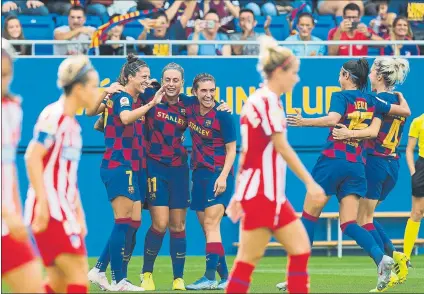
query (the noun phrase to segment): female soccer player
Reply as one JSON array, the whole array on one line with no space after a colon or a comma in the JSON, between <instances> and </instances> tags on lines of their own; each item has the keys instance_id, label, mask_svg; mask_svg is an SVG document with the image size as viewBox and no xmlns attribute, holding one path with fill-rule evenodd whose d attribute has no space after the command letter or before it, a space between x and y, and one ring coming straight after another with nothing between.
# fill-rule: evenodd
<instances>
[{"instance_id":1,"label":"female soccer player","mask_svg":"<svg viewBox=\"0 0 424 294\"><path fill-rule=\"evenodd\" d=\"M366 166L367 192L364 198L360 199L358 216L357 220L359 225L366 229L374 238L382 250L389 256L393 257L396 263L395 267L398 271L397 278L394 275L392 279L395 283L391 283L387 286L393 286L397 283L402 283L405 281L408 270L406 257L402 252L397 252L393 244L385 232L383 228L373 217L376 207L379 203L385 200L387 196L394 187L397 181L399 169L399 153L398 148L403 131L406 118L401 116L397 116L385 115L382 119L374 117L370 126L361 130L351 130L342 124L336 125L339 127L333 129L333 135L336 140L355 139L365 139L376 138L367 141L367 161ZM395 86L404 82L409 71L409 64L407 59L387 57L376 57L369 76L372 88L377 94L379 98L389 103L398 103L398 96L392 92Z\"/></svg>"},{"instance_id":2,"label":"female soccer player","mask_svg":"<svg viewBox=\"0 0 424 294\"><path fill-rule=\"evenodd\" d=\"M25 157L30 184L25 205L25 218L27 222L32 224L33 233L46 269L49 285L49 290L58 293L88 293L87 277L88 267L84 238L87 232L84 214L77 185L77 170L82 148L81 128L74 117L78 109L89 106L95 99L99 92L98 88L99 78L97 73L86 56L74 56L65 59L58 68L58 86L63 89L64 93L57 102L50 104L42 111L34 128L34 136L27 149Z\"/></svg>"},{"instance_id":3,"label":"female soccer player","mask_svg":"<svg viewBox=\"0 0 424 294\"><path fill-rule=\"evenodd\" d=\"M104 132L106 149L101 166L100 173L105 186L114 211L115 224L108 242L108 246L104 250L96 266L97 270L91 269L89 279L102 288L107 288L107 280L104 274L110 258L112 273L112 284L109 290L118 291L140 291L144 289L132 285L127 279L127 266L135 244L136 232L141 222L141 209L145 194L146 186L146 173L143 128L143 119L147 111L159 103L163 95L163 89L158 91L152 101L143 106L139 96L145 89L145 84L150 78L150 70L145 62L130 54L122 71L120 81L124 86L122 91L112 95L106 103L104 115L105 128Z\"/></svg>"},{"instance_id":4,"label":"female soccer player","mask_svg":"<svg viewBox=\"0 0 424 294\"><path fill-rule=\"evenodd\" d=\"M412 178L412 205L411 216L407 223L404 238L404 252L409 259L410 259L413 247L418 236L420 225L424 212L424 112L422 115L414 119L411 125L409 132L408 145L407 143L406 156L407 162ZM418 158L414 166L414 150L417 144L418 142Z\"/></svg>"},{"instance_id":5,"label":"female soccer player","mask_svg":"<svg viewBox=\"0 0 424 294\"><path fill-rule=\"evenodd\" d=\"M378 267L378 276L377 289L380 290L386 287L390 279L390 275L394 262L392 258L385 255L372 236L368 231L358 225L356 221L360 197L365 197L367 190L367 185L365 175L365 159L364 141L352 140L335 141L330 131L326 145L312 172L314 178L324 189L327 196L336 195L340 204L340 219L342 231L351 238L371 256ZM379 117L387 113L395 115L407 116L411 113L405 100L401 100L399 105L390 104L363 92L366 88L369 69L366 59L347 61L342 67L339 76L339 80L342 91L333 93L328 115L324 117L306 119L299 115L288 118L289 124L296 126L334 127L338 123L346 125L349 129L356 130L364 129L369 126L374 116ZM302 220L308 233L311 243L313 242L314 228L316 222L329 197L313 199L306 195Z\"/></svg>"},{"instance_id":6,"label":"female soccer player","mask_svg":"<svg viewBox=\"0 0 424 294\"><path fill-rule=\"evenodd\" d=\"M279 47L275 40L269 37L262 37L261 41L258 67L264 77L265 86L250 96L243 107L241 118L242 149L236 191L227 210L227 215L235 222L242 218L242 230L240 240L240 246L226 290L227 293L248 293L251 275L257 263L264 253L266 246L272 235L283 245L289 254L288 273L288 289L290 293L309 293L309 279L307 271L307 266L310 253L310 245L305 229L295 213L285 194L285 179L287 164L306 186L308 194L311 198L324 197L324 191L313 179L301 162L287 140L286 120L280 98L283 93L290 92L298 81L299 61L288 48Z\"/></svg>"},{"instance_id":7,"label":"female soccer player","mask_svg":"<svg viewBox=\"0 0 424 294\"><path fill-rule=\"evenodd\" d=\"M198 290L219 289L224 290L227 284L226 276L222 277L219 284L214 277L221 259L222 266L226 266L224 249L222 243L220 228L221 221L233 192L234 183L233 166L236 155L236 135L235 124L231 113L216 110L218 105L215 101L216 82L214 77L209 74L203 73L196 76L193 82L192 91L198 100L194 102L192 106L186 108L189 128L193 144L193 150L191 159L192 179L193 185L191 195L192 199L191 209L196 211L206 237L206 271L203 277L187 287L188 290Z\"/></svg>"},{"instance_id":8,"label":"female soccer player","mask_svg":"<svg viewBox=\"0 0 424 294\"><path fill-rule=\"evenodd\" d=\"M22 110L20 104L20 99L12 96L9 92L9 88L13 74L13 63L11 55L13 53L2 48L1 59L2 83L1 87L2 93L2 135L1 139L2 143L2 157L1 161L2 189L1 197L2 219L2 267L1 271L2 277L13 293L44 293L41 269L41 266L34 255L22 216L22 210L18 188L18 182L16 166L16 151L20 139L22 118Z\"/></svg>"}]
</instances>

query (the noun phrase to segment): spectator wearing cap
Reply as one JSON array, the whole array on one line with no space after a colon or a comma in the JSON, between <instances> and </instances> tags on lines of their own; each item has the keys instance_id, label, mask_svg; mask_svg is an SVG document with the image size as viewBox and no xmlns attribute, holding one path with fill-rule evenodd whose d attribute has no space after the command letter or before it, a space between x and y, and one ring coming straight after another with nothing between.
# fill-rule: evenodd
<instances>
[{"instance_id":1,"label":"spectator wearing cap","mask_svg":"<svg viewBox=\"0 0 424 294\"><path fill-rule=\"evenodd\" d=\"M204 13L207 13L210 9L215 10L218 14L221 20L221 30L227 32L234 31L235 25L233 20L239 17L240 8L239 5L239 1L230 0L232 1L224 0L205 0L203 8Z\"/></svg>"},{"instance_id":2,"label":"spectator wearing cap","mask_svg":"<svg viewBox=\"0 0 424 294\"><path fill-rule=\"evenodd\" d=\"M2 37L7 40L25 40L25 39L21 23L17 17L13 15L9 15L5 20L3 28ZM13 45L14 48L16 52L16 54L21 55L31 55L32 51L31 49L32 49L30 45Z\"/></svg>"},{"instance_id":3,"label":"spectator wearing cap","mask_svg":"<svg viewBox=\"0 0 424 294\"><path fill-rule=\"evenodd\" d=\"M200 45L188 45L188 55L203 55L201 56L210 55L218 55L231 56L231 45L214 44L213 40L214 41L228 41L228 36L222 33L218 33L220 26L220 19L216 11L210 9L205 16L203 20L197 20L195 24L194 32L189 36L188 40L199 41L210 41L212 44Z\"/></svg>"},{"instance_id":4,"label":"spectator wearing cap","mask_svg":"<svg viewBox=\"0 0 424 294\"><path fill-rule=\"evenodd\" d=\"M18 14L31 15L48 15L49 13L48 9L45 6L43 2L39 1L27 0L17 0L13 1L7 0L2 2L2 14L9 15L13 15L17 16Z\"/></svg>"},{"instance_id":5,"label":"spectator wearing cap","mask_svg":"<svg viewBox=\"0 0 424 294\"><path fill-rule=\"evenodd\" d=\"M385 40L399 40L401 41L412 40L413 35L410 24L406 17L399 16L394 19L393 24L393 29L391 34ZM380 55L391 55L400 56L398 55L407 56L420 55L420 50L418 46L411 44L406 45L389 45L385 47L380 49Z\"/></svg>"},{"instance_id":6,"label":"spectator wearing cap","mask_svg":"<svg viewBox=\"0 0 424 294\"><path fill-rule=\"evenodd\" d=\"M304 12L298 15L296 19L296 28L298 32L297 34L288 37L285 41L322 41L319 38L312 35L312 32L315 26L315 21L313 17L310 13ZM286 45L286 47L290 48L293 52L295 56L322 56L326 54L326 49L324 45L310 45L306 46L302 45Z\"/></svg>"},{"instance_id":7,"label":"spectator wearing cap","mask_svg":"<svg viewBox=\"0 0 424 294\"><path fill-rule=\"evenodd\" d=\"M351 3L346 5L343 11L343 21L341 22L339 27L331 29L328 35L328 40L340 41L338 40L347 41L371 40L380 41L384 39L377 35L369 28L365 24L361 23L360 12L360 8L356 3ZM328 54L331 55L350 56L350 47L347 43L346 45L328 45ZM364 45L352 45L352 56L368 56L368 46Z\"/></svg>"},{"instance_id":8,"label":"spectator wearing cap","mask_svg":"<svg viewBox=\"0 0 424 294\"><path fill-rule=\"evenodd\" d=\"M85 26L86 18L85 11L83 7L79 6L74 6L69 10L68 21L68 25L59 27L54 30L54 40L68 40L72 41L76 40L81 41L89 41L96 28L88 26ZM71 44L67 45L54 45L54 55L68 55L83 54L87 53L88 49L88 44Z\"/></svg>"},{"instance_id":9,"label":"spectator wearing cap","mask_svg":"<svg viewBox=\"0 0 424 294\"><path fill-rule=\"evenodd\" d=\"M172 24L169 22L168 12L159 12L154 16L154 20L146 19L140 21L144 28L141 34L139 35L138 40L186 40L185 30L186 26L194 11L196 3L192 1L187 6L184 13L179 20ZM168 44L162 44L148 45L140 44L139 49L147 55L164 56L170 55L170 49ZM173 46L172 55L179 55L185 48L185 46ZM178 2L174 2L172 6ZM181 4L182 1L177 1Z\"/></svg>"},{"instance_id":10,"label":"spectator wearing cap","mask_svg":"<svg viewBox=\"0 0 424 294\"><path fill-rule=\"evenodd\" d=\"M239 11L239 24L242 32L235 33L230 35L230 40L241 41L239 40L256 41L262 35L254 31L257 24L253 11L249 9L244 8ZM259 55L259 45L232 45L233 55ZM271 18L269 15L264 25L264 30L267 35L271 36L271 33L269 29Z\"/></svg>"}]
</instances>

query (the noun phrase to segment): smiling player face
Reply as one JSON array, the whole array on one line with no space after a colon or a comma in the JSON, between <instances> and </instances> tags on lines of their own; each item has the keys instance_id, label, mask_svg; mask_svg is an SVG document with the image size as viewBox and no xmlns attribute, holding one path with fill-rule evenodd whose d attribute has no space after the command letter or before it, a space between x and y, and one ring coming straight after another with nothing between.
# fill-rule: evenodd
<instances>
[{"instance_id":1,"label":"smiling player face","mask_svg":"<svg viewBox=\"0 0 424 294\"><path fill-rule=\"evenodd\" d=\"M180 93L183 85L183 81L182 76L180 71L173 69L169 69L164 72L162 79L162 84L166 84L167 85L165 89L165 91L166 97L171 98L177 97Z\"/></svg>"},{"instance_id":2,"label":"smiling player face","mask_svg":"<svg viewBox=\"0 0 424 294\"><path fill-rule=\"evenodd\" d=\"M212 81L206 81L202 82L198 82L198 88L195 93L196 97L198 98L200 103L203 107L208 109L214 107L215 103L215 98L216 86L214 82Z\"/></svg>"}]
</instances>

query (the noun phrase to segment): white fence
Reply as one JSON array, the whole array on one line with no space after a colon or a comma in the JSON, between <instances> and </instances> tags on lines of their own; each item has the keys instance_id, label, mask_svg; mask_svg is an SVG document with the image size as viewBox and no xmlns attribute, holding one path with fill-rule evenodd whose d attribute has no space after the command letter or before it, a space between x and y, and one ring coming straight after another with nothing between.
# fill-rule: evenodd
<instances>
[{"instance_id":1,"label":"white fence","mask_svg":"<svg viewBox=\"0 0 424 294\"><path fill-rule=\"evenodd\" d=\"M232 41L234 40L222 41L176 40L125 40L111 41L109 40L104 43L110 45L116 44L129 45L144 45L167 44L169 45L169 55L172 56L172 46L189 45L259 45L259 41ZM424 40L414 41L370 41L365 41L287 41L279 41L279 45L290 45L305 46L305 52L309 45L310 46L322 45L326 46L331 45L349 45L349 56L352 56L353 46L358 45L364 45L372 47L384 47L388 45L392 45L396 46L401 45L413 45L424 46ZM90 45L91 41L82 41L74 40L70 41L66 40L65 41L51 40L8 40L13 45L32 45L32 54L35 55L35 45L68 45L73 44L86 45ZM127 53L127 46L123 46L125 56ZM99 55L99 51L96 49L96 55ZM214 56L215 59L218 56Z\"/></svg>"}]
</instances>

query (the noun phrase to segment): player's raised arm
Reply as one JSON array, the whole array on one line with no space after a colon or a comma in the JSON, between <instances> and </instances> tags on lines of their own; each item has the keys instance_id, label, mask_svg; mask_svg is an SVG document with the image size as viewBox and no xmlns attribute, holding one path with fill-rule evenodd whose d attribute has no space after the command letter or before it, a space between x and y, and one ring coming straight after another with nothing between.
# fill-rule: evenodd
<instances>
[{"instance_id":1,"label":"player's raised arm","mask_svg":"<svg viewBox=\"0 0 424 294\"><path fill-rule=\"evenodd\" d=\"M116 82L111 84L108 88L106 88L93 105L85 110L85 114L88 116L92 116L97 115L104 112L105 108L105 103L107 102L109 95L111 95L115 93L119 93L124 90L124 87L118 82Z\"/></svg>"}]
</instances>

